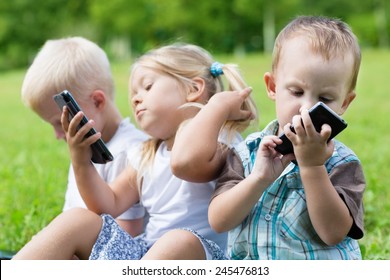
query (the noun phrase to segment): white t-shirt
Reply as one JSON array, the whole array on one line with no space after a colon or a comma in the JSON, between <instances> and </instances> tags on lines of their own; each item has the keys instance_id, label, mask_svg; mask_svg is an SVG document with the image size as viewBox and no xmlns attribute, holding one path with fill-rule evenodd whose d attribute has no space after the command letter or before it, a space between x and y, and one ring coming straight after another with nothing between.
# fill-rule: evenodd
<instances>
[{"instance_id":1,"label":"white t-shirt","mask_svg":"<svg viewBox=\"0 0 390 280\"><path fill-rule=\"evenodd\" d=\"M156 153L153 168L150 173L146 172L143 177L141 202L149 215L149 219L145 229L145 239L150 247L151 245L166 232L173 229L188 228L195 230L204 237L217 243L223 251L225 250L227 241L227 233L217 234L210 226L208 220L208 208L211 196L214 191L215 185L215 181L204 183L193 183L182 180L173 175L170 166L170 154L164 142L159 147ZM238 134L232 143L233 144L240 142L241 138Z\"/></svg>"},{"instance_id":2,"label":"white t-shirt","mask_svg":"<svg viewBox=\"0 0 390 280\"><path fill-rule=\"evenodd\" d=\"M127 118L122 120L116 132L110 141L106 143L107 146L114 158L114 160L105 164L94 164L97 171L104 180L108 183L112 182L128 165L132 161L128 161L128 156L129 150L133 151L135 147L139 147L140 143L144 141L149 137L131 123L129 118ZM87 208L78 190L72 165L71 164L68 175L68 182L63 211L76 207L80 207ZM117 218L122 219L134 219L143 217L145 213L144 209L141 205L137 204L126 211Z\"/></svg>"}]
</instances>

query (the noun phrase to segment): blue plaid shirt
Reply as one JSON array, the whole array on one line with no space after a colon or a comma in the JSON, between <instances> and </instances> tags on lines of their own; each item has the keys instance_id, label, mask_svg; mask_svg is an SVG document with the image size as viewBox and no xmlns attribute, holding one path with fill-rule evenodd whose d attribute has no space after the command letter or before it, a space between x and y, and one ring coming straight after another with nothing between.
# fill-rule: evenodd
<instances>
[{"instance_id":1,"label":"blue plaid shirt","mask_svg":"<svg viewBox=\"0 0 390 280\"><path fill-rule=\"evenodd\" d=\"M340 243L334 246L329 246L322 242L311 224L307 208L305 195L299 172L299 167L291 162L277 180L267 188L248 216L241 225L229 232L228 245L228 253L232 259L362 259L358 241L348 236ZM278 128L278 121L273 121L261 132L257 132L250 135L240 144L235 148L242 161L245 172L244 177L248 176L254 165L257 150L262 138L267 135L276 135ZM357 169L361 168L359 161L355 154L340 142L335 141L335 150L332 156L325 164L329 174L336 167L346 163L354 163ZM357 199L356 204L346 205L350 208L362 208L358 211L350 211L355 221L354 213L359 212L361 222L363 213L361 199ZM364 176L357 181L362 183L357 187L358 196L362 197L365 185ZM358 238L363 237L363 228L354 222L353 228L357 226ZM351 176L351 174L345 174L344 176ZM344 198L348 202L352 201Z\"/></svg>"}]
</instances>

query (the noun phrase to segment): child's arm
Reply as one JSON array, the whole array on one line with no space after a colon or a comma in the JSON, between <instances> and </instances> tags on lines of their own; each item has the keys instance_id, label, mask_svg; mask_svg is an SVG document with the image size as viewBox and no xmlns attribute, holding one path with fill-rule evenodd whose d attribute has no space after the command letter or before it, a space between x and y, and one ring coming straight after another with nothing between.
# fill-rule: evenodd
<instances>
[{"instance_id":1,"label":"child's arm","mask_svg":"<svg viewBox=\"0 0 390 280\"><path fill-rule=\"evenodd\" d=\"M77 128L83 116L82 112L77 113L69 124L68 118L68 112L65 106L61 119L62 125L66 134L66 138L69 148L77 185L80 193L84 201L89 209L97 213L107 213L115 217L122 213L139 200L136 184L136 171L131 167L126 168L110 186L102 179L91 162L91 150L90 145L96 141L101 136L100 132L93 135L85 139L85 136L92 127L94 122L91 120L77 131ZM130 185L135 187L128 187Z\"/></svg>"},{"instance_id":2,"label":"child's arm","mask_svg":"<svg viewBox=\"0 0 390 280\"><path fill-rule=\"evenodd\" d=\"M223 166L226 156L218 142L218 137L224 123L228 120L233 120L246 119L251 117L251 112L241 110L241 106L250 93L252 88L247 88L240 92L235 91L231 92L222 92L215 94L193 119L192 119L176 133L175 143L172 149L171 160L171 165L173 172L176 176L185 180L196 182L205 182L215 179Z\"/></svg>"},{"instance_id":3,"label":"child's arm","mask_svg":"<svg viewBox=\"0 0 390 280\"><path fill-rule=\"evenodd\" d=\"M317 133L312 123L307 110L305 110L301 113L301 117L294 117L293 122L295 128L296 134L292 133L288 125L285 126L285 132L294 145L294 151L300 170L301 179L304 187L309 215L312 223L317 233L324 242L329 245L334 245L342 241L351 229L353 222L351 215L348 208L337 192L331 182L325 166L325 161L332 155L334 147L333 141L327 142L331 132L331 128L327 125L323 126L321 132ZM304 126L301 122L302 119Z\"/></svg>"},{"instance_id":4,"label":"child's arm","mask_svg":"<svg viewBox=\"0 0 390 280\"><path fill-rule=\"evenodd\" d=\"M228 190L214 197L210 203L209 208L209 222L213 229L218 232L223 232L232 229L241 223L249 214L254 205L256 204L266 188L277 178L293 158L292 154L282 156L274 149L277 144L281 144L281 140L276 136L267 136L261 142L257 152L255 166L251 173L244 180L244 174L238 174L240 170L234 170L235 178L229 178L230 182L222 182L219 180L218 184L231 184L240 181ZM238 166L242 168L240 157L230 153L228 160L236 161ZM233 168L235 168L233 163Z\"/></svg>"}]
</instances>

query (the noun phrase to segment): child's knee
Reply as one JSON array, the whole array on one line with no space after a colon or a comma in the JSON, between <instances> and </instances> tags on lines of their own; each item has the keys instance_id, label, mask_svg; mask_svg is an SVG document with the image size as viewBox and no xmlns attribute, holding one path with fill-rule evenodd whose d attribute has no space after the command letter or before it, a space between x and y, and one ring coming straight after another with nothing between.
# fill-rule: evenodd
<instances>
[{"instance_id":1,"label":"child's knee","mask_svg":"<svg viewBox=\"0 0 390 280\"><path fill-rule=\"evenodd\" d=\"M166 233L166 241L168 238L171 244L170 247L174 250L192 250L195 252L204 252L203 247L198 237L191 232L186 230L180 229L176 229Z\"/></svg>"},{"instance_id":2,"label":"child's knee","mask_svg":"<svg viewBox=\"0 0 390 280\"><path fill-rule=\"evenodd\" d=\"M205 259L205 254L202 243L200 241L192 232L185 230L179 229L175 229L177 230L172 230L164 234L152 247L145 256L144 259Z\"/></svg>"},{"instance_id":3,"label":"child's knee","mask_svg":"<svg viewBox=\"0 0 390 280\"><path fill-rule=\"evenodd\" d=\"M75 230L87 229L91 227L96 227L100 228L102 223L101 217L97 214L87 209L81 208L73 208L62 213L54 219L52 223L57 225L57 227L66 227L69 229L73 228Z\"/></svg>"}]
</instances>

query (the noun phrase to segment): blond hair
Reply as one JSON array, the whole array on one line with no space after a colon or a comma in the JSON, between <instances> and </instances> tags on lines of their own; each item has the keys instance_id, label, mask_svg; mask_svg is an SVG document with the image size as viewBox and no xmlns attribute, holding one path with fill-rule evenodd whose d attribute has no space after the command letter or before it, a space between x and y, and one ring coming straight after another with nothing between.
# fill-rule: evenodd
<instances>
[{"instance_id":1,"label":"blond hair","mask_svg":"<svg viewBox=\"0 0 390 280\"><path fill-rule=\"evenodd\" d=\"M102 90L110 99L114 100L114 84L109 61L105 52L96 44L82 37L72 37L68 38L51 40L46 41L29 68L25 76L22 87L22 101L29 107L36 111L42 101L66 89L70 91L76 98L87 99L87 96L95 90Z\"/></svg>"},{"instance_id":2,"label":"blond hair","mask_svg":"<svg viewBox=\"0 0 390 280\"><path fill-rule=\"evenodd\" d=\"M193 78L197 77L202 78L205 82L205 90L208 94L208 100L216 93L224 90L224 85L221 76L215 77L210 73L210 67L214 61L211 55L204 49L198 46L189 44L178 43L152 50L140 57L133 65L132 72L139 66L146 67L175 78L184 91L189 93L194 84ZM141 163L138 172L139 182L146 167L153 162L154 157L159 145L162 143L161 139L150 139L144 143L141 155ZM232 64L226 64L222 66L223 73L226 78L229 90L241 90L247 87L236 65ZM230 133L236 131L242 132L250 123L249 119L241 121L227 121L223 128ZM249 96L243 105L243 108L250 110L255 119L257 118L257 111L255 103L253 99ZM191 106L195 104L187 104L184 106ZM200 104L199 107L205 104Z\"/></svg>"},{"instance_id":3,"label":"blond hair","mask_svg":"<svg viewBox=\"0 0 390 280\"><path fill-rule=\"evenodd\" d=\"M313 51L322 55L327 61L331 58L348 54L352 54L354 62L350 86L349 90L351 91L355 89L361 61L361 53L357 38L347 24L337 19L319 16L299 16L288 24L279 34L276 39L273 54L272 71L275 72L278 65L283 44L287 40L299 36L303 36L307 38L311 44L311 47Z\"/></svg>"}]
</instances>

